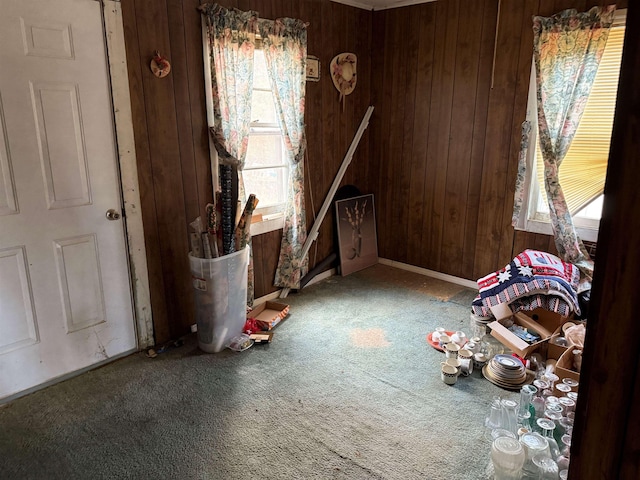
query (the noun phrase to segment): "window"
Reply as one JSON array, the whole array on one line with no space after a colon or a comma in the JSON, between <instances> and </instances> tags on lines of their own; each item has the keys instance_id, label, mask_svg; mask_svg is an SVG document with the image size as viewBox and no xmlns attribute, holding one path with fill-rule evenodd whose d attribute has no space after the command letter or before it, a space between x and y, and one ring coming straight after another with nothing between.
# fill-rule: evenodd
<instances>
[{"instance_id":1,"label":"window","mask_svg":"<svg viewBox=\"0 0 640 480\"><path fill-rule=\"evenodd\" d=\"M624 36L625 9L617 12L597 74L596 78L578 129L567 154L559 170L559 177L565 197L579 235L583 240L596 241L603 202L603 192L612 130ZM529 94L527 117L532 127L529 146L527 165L529 191L528 196L528 204L521 210L526 218L521 218L517 228L538 233L552 234L547 201L544 185L544 168L538 141L535 66L533 64Z\"/></svg>"},{"instance_id":2,"label":"window","mask_svg":"<svg viewBox=\"0 0 640 480\"><path fill-rule=\"evenodd\" d=\"M264 54L261 50L256 49L254 56L254 80L252 100L251 127L247 154L243 171L244 186L247 194L254 193L260 202L255 212L261 214L267 219L284 211L286 196L286 188L289 174L282 134L279 124L275 107L266 65Z\"/></svg>"}]
</instances>

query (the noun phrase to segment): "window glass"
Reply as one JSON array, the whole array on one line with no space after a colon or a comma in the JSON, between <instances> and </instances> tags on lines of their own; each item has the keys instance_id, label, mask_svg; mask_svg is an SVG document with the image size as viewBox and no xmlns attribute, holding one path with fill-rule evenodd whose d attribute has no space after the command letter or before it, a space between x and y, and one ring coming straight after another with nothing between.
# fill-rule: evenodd
<instances>
[{"instance_id":1,"label":"window glass","mask_svg":"<svg viewBox=\"0 0 640 480\"><path fill-rule=\"evenodd\" d=\"M286 198L286 187L288 179L288 168L285 157L282 133L277 119L273 95L271 91L264 55L262 51L256 49L254 57L254 87L252 96L251 128L243 176L246 194L255 194L259 202L256 211L260 213L277 213L283 211Z\"/></svg>"}]
</instances>

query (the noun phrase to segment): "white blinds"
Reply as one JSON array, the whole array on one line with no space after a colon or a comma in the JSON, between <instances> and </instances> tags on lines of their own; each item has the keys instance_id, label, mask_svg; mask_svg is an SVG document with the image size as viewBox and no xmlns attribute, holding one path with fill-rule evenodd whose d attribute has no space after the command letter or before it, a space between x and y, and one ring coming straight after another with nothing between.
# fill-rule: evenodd
<instances>
[{"instance_id":1,"label":"white blinds","mask_svg":"<svg viewBox=\"0 0 640 480\"><path fill-rule=\"evenodd\" d=\"M612 130L624 36L624 26L611 28L605 51L599 66L595 81L579 126L570 148L559 170L559 178L570 212L575 214L603 193ZM544 191L543 162L539 147L536 144L536 167L539 184Z\"/></svg>"}]
</instances>

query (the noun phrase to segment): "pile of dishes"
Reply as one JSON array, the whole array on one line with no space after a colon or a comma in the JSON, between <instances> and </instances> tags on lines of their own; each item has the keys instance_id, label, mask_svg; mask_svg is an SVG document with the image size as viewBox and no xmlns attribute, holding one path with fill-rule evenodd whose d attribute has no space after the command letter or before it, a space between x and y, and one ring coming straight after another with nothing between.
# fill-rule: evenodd
<instances>
[{"instance_id":1,"label":"pile of dishes","mask_svg":"<svg viewBox=\"0 0 640 480\"><path fill-rule=\"evenodd\" d=\"M533 378L533 375L528 374L526 368L520 360L510 355L504 354L498 354L493 357L482 369L483 376L491 382L503 388L513 390L519 389L523 385L530 382Z\"/></svg>"}]
</instances>

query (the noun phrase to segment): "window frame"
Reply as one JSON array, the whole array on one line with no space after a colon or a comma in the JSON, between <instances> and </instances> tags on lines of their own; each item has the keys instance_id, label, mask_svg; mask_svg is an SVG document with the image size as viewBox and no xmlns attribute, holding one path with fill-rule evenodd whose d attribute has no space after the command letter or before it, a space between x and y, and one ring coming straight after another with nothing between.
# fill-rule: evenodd
<instances>
[{"instance_id":1,"label":"window frame","mask_svg":"<svg viewBox=\"0 0 640 480\"><path fill-rule=\"evenodd\" d=\"M539 200L546 201L546 196L543 186L539 183L536 171L536 152L538 147L537 91L535 65L535 61L532 57L532 62L529 87L526 118L530 123L531 127L526 155L526 169L525 188L523 205L515 229L535 233L553 235L549 214L539 211L537 207ZM574 215L573 220L577 233L583 241L597 242L600 220L587 218ZM626 9L617 10L612 28L624 26L626 22Z\"/></svg>"}]
</instances>

